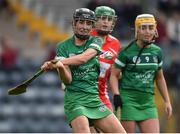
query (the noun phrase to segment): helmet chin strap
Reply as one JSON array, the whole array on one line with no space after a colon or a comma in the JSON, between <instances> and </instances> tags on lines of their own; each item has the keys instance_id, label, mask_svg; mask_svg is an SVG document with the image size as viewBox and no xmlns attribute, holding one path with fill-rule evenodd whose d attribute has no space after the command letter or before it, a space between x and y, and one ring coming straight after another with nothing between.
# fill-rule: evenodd
<instances>
[{"instance_id":1,"label":"helmet chin strap","mask_svg":"<svg viewBox=\"0 0 180 134\"><path fill-rule=\"evenodd\" d=\"M106 36L107 35L111 32L110 31L106 31L100 30L97 29L98 36L99 35Z\"/></svg>"},{"instance_id":2,"label":"helmet chin strap","mask_svg":"<svg viewBox=\"0 0 180 134\"><path fill-rule=\"evenodd\" d=\"M147 46L154 42L155 41L143 41L143 43L146 47Z\"/></svg>"},{"instance_id":3,"label":"helmet chin strap","mask_svg":"<svg viewBox=\"0 0 180 134\"><path fill-rule=\"evenodd\" d=\"M146 47L147 46L155 42L155 37L156 39L155 35L152 39L153 40L148 41L144 41L143 39L143 45L144 43Z\"/></svg>"},{"instance_id":4,"label":"helmet chin strap","mask_svg":"<svg viewBox=\"0 0 180 134\"><path fill-rule=\"evenodd\" d=\"M88 35L81 35L77 33L75 33L75 35L79 40L83 41L88 40L90 36Z\"/></svg>"}]
</instances>

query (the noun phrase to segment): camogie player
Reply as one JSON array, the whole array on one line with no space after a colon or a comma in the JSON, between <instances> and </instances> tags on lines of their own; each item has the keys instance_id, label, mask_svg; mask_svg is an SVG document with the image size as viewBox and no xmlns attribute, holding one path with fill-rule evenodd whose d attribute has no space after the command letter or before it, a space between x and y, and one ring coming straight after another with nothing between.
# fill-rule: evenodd
<instances>
[{"instance_id":1,"label":"camogie player","mask_svg":"<svg viewBox=\"0 0 180 134\"><path fill-rule=\"evenodd\" d=\"M156 82L158 88L161 94L164 101L164 108L168 118L172 115L172 109L168 93L168 91L162 68L163 63L162 56L162 52L161 48L154 44L155 38L158 38L157 24L155 19L153 15L149 14L141 14L136 17L135 24L135 40L128 46L119 53L112 68L110 79L110 84L113 90L118 91L119 90L121 95L123 104L121 108L121 122L127 133L135 133L136 124L138 125L142 133L158 133L160 132L158 116L157 108L156 108L154 100L154 89L155 87L154 82ZM122 73L122 78L121 76L122 81L121 85L120 90L118 88L118 81L120 73Z\"/></svg>"},{"instance_id":2,"label":"camogie player","mask_svg":"<svg viewBox=\"0 0 180 134\"><path fill-rule=\"evenodd\" d=\"M103 41L102 48L103 53L99 56L100 68L100 73L98 83L99 91L99 95L104 104L112 111L113 111L113 108L108 95L108 84L109 80L110 72L111 67L114 62L119 51L120 51L121 45L120 41L118 39L111 35L109 34L112 32L116 22L117 18L117 16L114 9L111 8L106 6L100 6L95 9L96 21L95 30L94 28L91 34L91 35L100 37ZM121 99L119 95L115 93L114 94L114 98L115 110L117 110L117 107L121 105Z\"/></svg>"},{"instance_id":3,"label":"camogie player","mask_svg":"<svg viewBox=\"0 0 180 134\"><path fill-rule=\"evenodd\" d=\"M70 125L72 126L73 132L78 133L90 133L90 128L88 127L92 125L98 128L101 132L114 133L121 133L126 132L118 120L112 112L104 105L99 97L98 88L99 64L98 59L98 55L101 51L102 40L97 37L90 36L90 33L94 24L95 16L94 12L86 8L80 8L75 10L73 17L73 21L72 24L74 32L74 36L61 43L58 44L57 49L57 59L60 59L55 65L50 61L44 63L41 68L44 70L54 69L58 69L59 74L61 79L65 84L66 87L65 90L64 106L65 114Z\"/></svg>"}]
</instances>

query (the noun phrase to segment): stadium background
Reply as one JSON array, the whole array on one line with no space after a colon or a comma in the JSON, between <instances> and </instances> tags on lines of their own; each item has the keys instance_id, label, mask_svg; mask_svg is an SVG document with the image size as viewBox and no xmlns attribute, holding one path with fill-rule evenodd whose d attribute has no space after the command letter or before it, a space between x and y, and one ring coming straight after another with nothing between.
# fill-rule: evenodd
<instances>
[{"instance_id":1,"label":"stadium background","mask_svg":"<svg viewBox=\"0 0 180 134\"><path fill-rule=\"evenodd\" d=\"M72 35L71 22L73 12L76 8L87 7L93 10L99 5L108 5L116 10L118 17L117 24L112 34L121 40L123 46L127 45L134 37L134 20L137 15L141 13L150 13L154 14L158 22L159 39L155 42L163 49L164 55L164 71L168 86L173 106L173 115L168 121L164 112L162 99L156 89L156 100L159 111L160 122L161 128L161 132L167 132L171 133L180 131L180 56L178 56L180 52L180 4L179 0L158 0L154 1L150 0L0 0L0 72L0 132L60 132L64 133L72 131L68 124L64 115L63 102L64 93L61 89L61 82L58 78L57 73L54 71L49 72L41 76L30 85L27 93L17 96L8 96L7 91L8 89L17 85L34 74L45 60L48 60L54 58L56 43L62 41Z\"/></svg>"}]
</instances>

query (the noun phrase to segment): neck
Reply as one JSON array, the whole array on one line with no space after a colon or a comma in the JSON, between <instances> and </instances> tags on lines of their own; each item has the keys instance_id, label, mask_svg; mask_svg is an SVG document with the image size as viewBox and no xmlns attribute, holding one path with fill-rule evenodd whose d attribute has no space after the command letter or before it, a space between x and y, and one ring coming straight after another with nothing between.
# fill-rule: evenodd
<instances>
[{"instance_id":1,"label":"neck","mask_svg":"<svg viewBox=\"0 0 180 134\"><path fill-rule=\"evenodd\" d=\"M143 41L139 40L138 40L136 41L138 46L141 48L145 47L146 48L150 45L146 45Z\"/></svg>"},{"instance_id":2,"label":"neck","mask_svg":"<svg viewBox=\"0 0 180 134\"><path fill-rule=\"evenodd\" d=\"M80 46L86 43L87 40L81 40L76 37L75 38L75 44L78 46Z\"/></svg>"}]
</instances>

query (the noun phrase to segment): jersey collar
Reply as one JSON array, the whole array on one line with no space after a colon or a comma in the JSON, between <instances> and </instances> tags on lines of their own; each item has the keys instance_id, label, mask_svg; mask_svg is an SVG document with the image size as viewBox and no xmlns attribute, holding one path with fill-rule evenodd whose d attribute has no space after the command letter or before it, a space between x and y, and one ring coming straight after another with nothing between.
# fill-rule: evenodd
<instances>
[{"instance_id":1,"label":"jersey collar","mask_svg":"<svg viewBox=\"0 0 180 134\"><path fill-rule=\"evenodd\" d=\"M107 35L105 40L107 41L105 42L111 42L112 40L111 35L109 34ZM92 36L98 36L98 34L96 30L97 29L93 29L91 33Z\"/></svg>"}]
</instances>

